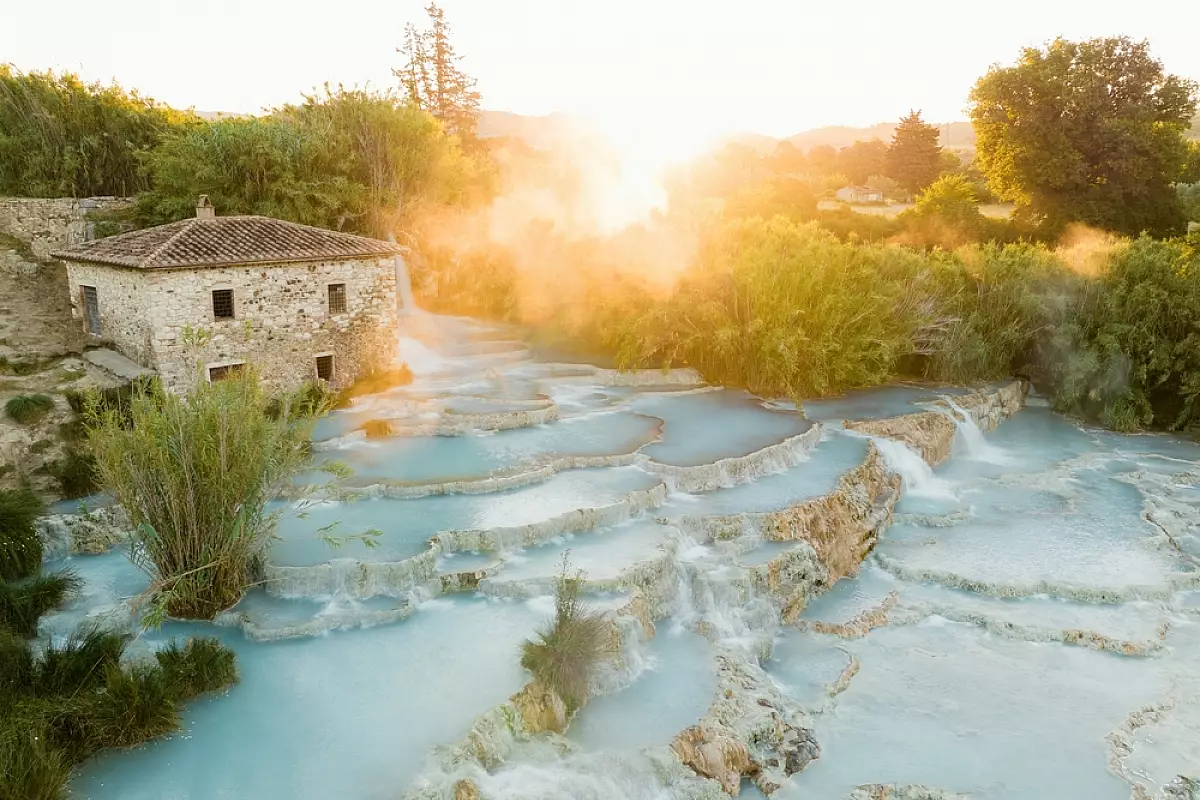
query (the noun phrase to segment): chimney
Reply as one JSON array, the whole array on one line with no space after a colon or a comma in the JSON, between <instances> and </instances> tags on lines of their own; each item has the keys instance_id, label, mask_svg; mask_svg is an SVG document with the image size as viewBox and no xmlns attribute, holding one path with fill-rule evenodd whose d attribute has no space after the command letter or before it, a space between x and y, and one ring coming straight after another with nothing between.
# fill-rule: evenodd
<instances>
[{"instance_id":1,"label":"chimney","mask_svg":"<svg viewBox=\"0 0 1200 800\"><path fill-rule=\"evenodd\" d=\"M195 215L197 219L215 219L215 210L207 195L201 194L198 199Z\"/></svg>"}]
</instances>

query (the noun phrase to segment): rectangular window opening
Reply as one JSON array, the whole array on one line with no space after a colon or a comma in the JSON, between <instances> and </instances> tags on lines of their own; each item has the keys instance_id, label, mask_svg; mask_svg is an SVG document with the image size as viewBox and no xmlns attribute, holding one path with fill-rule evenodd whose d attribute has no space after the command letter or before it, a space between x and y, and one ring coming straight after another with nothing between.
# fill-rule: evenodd
<instances>
[{"instance_id":1,"label":"rectangular window opening","mask_svg":"<svg viewBox=\"0 0 1200 800\"><path fill-rule=\"evenodd\" d=\"M328 307L330 315L342 314L346 312L346 286L344 283L328 284Z\"/></svg>"},{"instance_id":2,"label":"rectangular window opening","mask_svg":"<svg viewBox=\"0 0 1200 800\"><path fill-rule=\"evenodd\" d=\"M240 363L226 365L209 367L208 372L210 382L218 381L237 376L243 372L244 364Z\"/></svg>"},{"instance_id":3,"label":"rectangular window opening","mask_svg":"<svg viewBox=\"0 0 1200 800\"><path fill-rule=\"evenodd\" d=\"M97 336L101 335L101 331L100 316L98 304L98 296L96 287L90 286L81 286L84 316L87 329L90 334Z\"/></svg>"},{"instance_id":4,"label":"rectangular window opening","mask_svg":"<svg viewBox=\"0 0 1200 800\"><path fill-rule=\"evenodd\" d=\"M315 357L317 378L327 382L332 380L333 376L333 355L321 355Z\"/></svg>"},{"instance_id":5,"label":"rectangular window opening","mask_svg":"<svg viewBox=\"0 0 1200 800\"><path fill-rule=\"evenodd\" d=\"M232 289L212 290L213 316L217 319L230 319L234 318L234 301Z\"/></svg>"}]
</instances>

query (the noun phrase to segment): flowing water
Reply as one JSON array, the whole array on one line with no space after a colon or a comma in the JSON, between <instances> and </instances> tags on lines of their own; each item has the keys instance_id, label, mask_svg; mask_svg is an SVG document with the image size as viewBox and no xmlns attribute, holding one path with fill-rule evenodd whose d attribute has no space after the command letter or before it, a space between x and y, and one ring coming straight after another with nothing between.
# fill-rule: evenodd
<instances>
[{"instance_id":1,"label":"flowing water","mask_svg":"<svg viewBox=\"0 0 1200 800\"><path fill-rule=\"evenodd\" d=\"M859 785L922 785L977 798L1068 799L1165 798L1165 787L1180 775L1200 776L1200 448L1179 438L1118 435L1079 427L1039 406L1027 408L985 436L955 387L899 386L794 406L703 386L686 373L627 374L535 356L507 330L411 310L399 353L415 374L413 384L366 398L319 421L317 459L346 463L355 473L343 481L310 474L311 497L276 501L282 516L269 558L272 578L211 625L175 624L140 634L131 652L145 654L175 636L216 635L237 652L242 681L232 691L188 705L181 734L86 762L72 786L75 797L110 800L398 798L417 786L449 799L454 779L469 776L485 798L708 799L724 796L718 785L689 771L667 749L675 736L745 689L750 710L771 708L810 727L821 755L781 784L774 797L849 798ZM449 755L481 716L526 685L518 647L553 615L552 585L564 558L586 573L589 604L612 618L620 645L564 736L522 741L489 769ZM858 573L829 588L810 543L773 540L774 520L833 492L843 474L863 463L873 445L904 486L892 520ZM121 550L63 560L84 578L85 590L42 624L45 637L62 637L84 619L135 630L130 602L149 582ZM839 422L904 414L939 408L957 425L953 457L935 470L902 443L851 434ZM781 623L782 597L763 588L782 576L811 596L793 625ZM361 429L371 420L388 420L392 434L369 439ZM376 548L355 538L371 530Z\"/></svg>"}]
</instances>

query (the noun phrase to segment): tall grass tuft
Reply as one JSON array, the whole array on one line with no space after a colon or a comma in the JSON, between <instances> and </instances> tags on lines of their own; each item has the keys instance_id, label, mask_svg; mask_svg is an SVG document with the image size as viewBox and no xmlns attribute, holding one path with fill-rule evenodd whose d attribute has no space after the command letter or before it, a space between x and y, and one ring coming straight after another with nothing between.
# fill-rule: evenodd
<instances>
[{"instance_id":1,"label":"tall grass tuft","mask_svg":"<svg viewBox=\"0 0 1200 800\"><path fill-rule=\"evenodd\" d=\"M608 647L607 624L603 614L588 607L580 598L584 574L572 571L565 555L556 586L555 617L551 623L538 632L536 640L526 640L522 646L521 665L532 673L535 678L557 693L566 704L570 713L586 704L591 676Z\"/></svg>"},{"instance_id":2,"label":"tall grass tuft","mask_svg":"<svg viewBox=\"0 0 1200 800\"><path fill-rule=\"evenodd\" d=\"M73 695L96 689L104 683L107 669L118 666L129 636L91 626L84 625L76 629L64 644L58 645L52 644L44 650L37 664L33 685L35 693L45 696L52 695Z\"/></svg>"},{"instance_id":3,"label":"tall grass tuft","mask_svg":"<svg viewBox=\"0 0 1200 800\"><path fill-rule=\"evenodd\" d=\"M214 639L188 639L182 647L174 641L154 654L169 689L174 697L182 702L206 693L226 689L237 683L238 679L234 653Z\"/></svg>"},{"instance_id":4,"label":"tall grass tuft","mask_svg":"<svg viewBox=\"0 0 1200 800\"><path fill-rule=\"evenodd\" d=\"M20 580L36 572L42 560L43 550L42 542L33 523L45 508L39 496L27 486L14 490L0 489L0 580Z\"/></svg>"},{"instance_id":5,"label":"tall grass tuft","mask_svg":"<svg viewBox=\"0 0 1200 800\"><path fill-rule=\"evenodd\" d=\"M200 382L184 396L168 394L155 384L130 398L127 418L119 410L89 410L89 438L102 484L128 511L134 524L139 565L153 577L154 610L180 618L208 619L237 602L254 578L273 531L275 516L264 508L307 463L316 407L297 414L290 402L268 415L268 400L252 370L237 377L212 383Z\"/></svg>"},{"instance_id":6,"label":"tall grass tuft","mask_svg":"<svg viewBox=\"0 0 1200 800\"><path fill-rule=\"evenodd\" d=\"M17 582L0 582L0 627L7 627L20 636L31 637L37 634L38 619L48 611L60 605L66 596L78 590L82 583L78 576L69 569L48 574L33 576Z\"/></svg>"},{"instance_id":7,"label":"tall grass tuft","mask_svg":"<svg viewBox=\"0 0 1200 800\"><path fill-rule=\"evenodd\" d=\"M45 394L34 394L32 395L18 395L11 398L5 403L5 412L9 418L23 425L35 424L45 418L54 408L54 400Z\"/></svg>"},{"instance_id":8,"label":"tall grass tuft","mask_svg":"<svg viewBox=\"0 0 1200 800\"><path fill-rule=\"evenodd\" d=\"M94 694L88 701L86 711L86 728L90 742L95 749L127 747L167 735L178 727L180 718L177 702L161 669L146 663L135 663L122 668L115 665L109 666L102 675L103 690Z\"/></svg>"},{"instance_id":9,"label":"tall grass tuft","mask_svg":"<svg viewBox=\"0 0 1200 800\"><path fill-rule=\"evenodd\" d=\"M53 743L51 734L43 723L29 724L27 718L11 713L11 709L0 707L0 794L2 800L62 800L66 795L66 789L72 773L73 765L67 754Z\"/></svg>"}]
</instances>

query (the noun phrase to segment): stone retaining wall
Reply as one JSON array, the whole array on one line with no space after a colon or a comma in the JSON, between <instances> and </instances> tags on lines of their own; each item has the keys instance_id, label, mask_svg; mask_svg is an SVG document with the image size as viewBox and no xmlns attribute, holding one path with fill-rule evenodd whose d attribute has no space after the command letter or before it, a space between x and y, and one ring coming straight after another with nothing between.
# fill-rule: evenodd
<instances>
[{"instance_id":1,"label":"stone retaining wall","mask_svg":"<svg viewBox=\"0 0 1200 800\"><path fill-rule=\"evenodd\" d=\"M49 260L52 251L92 240L95 236L95 221L88 217L94 213L112 211L130 207L132 199L112 197L86 198L0 198L0 232L26 243L37 260Z\"/></svg>"}]
</instances>

